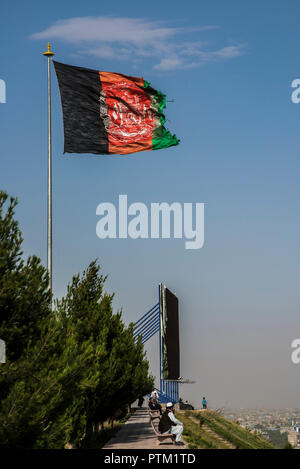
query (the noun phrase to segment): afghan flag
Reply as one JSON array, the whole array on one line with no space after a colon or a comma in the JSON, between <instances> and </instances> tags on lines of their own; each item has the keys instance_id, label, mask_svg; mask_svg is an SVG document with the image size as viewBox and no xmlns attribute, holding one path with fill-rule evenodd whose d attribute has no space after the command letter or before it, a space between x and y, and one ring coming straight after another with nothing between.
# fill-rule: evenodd
<instances>
[{"instance_id":1,"label":"afghan flag","mask_svg":"<svg viewBox=\"0 0 300 469\"><path fill-rule=\"evenodd\" d=\"M170 147L179 143L179 139L164 127L165 119L163 112L166 105L166 96L153 88L142 78L128 76L123 74L100 71L54 62L55 69L59 85L63 112L64 134L64 153L126 154L140 151L153 150Z\"/></svg>"}]
</instances>

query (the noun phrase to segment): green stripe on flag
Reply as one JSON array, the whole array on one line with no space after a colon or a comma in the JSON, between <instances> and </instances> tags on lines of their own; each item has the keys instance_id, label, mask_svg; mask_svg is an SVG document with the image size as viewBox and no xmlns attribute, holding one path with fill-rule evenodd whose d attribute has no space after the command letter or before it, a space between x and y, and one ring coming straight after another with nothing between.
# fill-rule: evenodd
<instances>
[{"instance_id":1,"label":"green stripe on flag","mask_svg":"<svg viewBox=\"0 0 300 469\"><path fill-rule=\"evenodd\" d=\"M166 95L161 92L156 90L150 86L150 83L144 80L144 84L143 88L146 89L150 96L151 102L151 107L156 117L157 122L153 133L152 144L152 150L156 150L169 147L171 146L178 145L180 141L176 135L172 135L164 126L166 120L164 115L163 110L166 106Z\"/></svg>"}]
</instances>

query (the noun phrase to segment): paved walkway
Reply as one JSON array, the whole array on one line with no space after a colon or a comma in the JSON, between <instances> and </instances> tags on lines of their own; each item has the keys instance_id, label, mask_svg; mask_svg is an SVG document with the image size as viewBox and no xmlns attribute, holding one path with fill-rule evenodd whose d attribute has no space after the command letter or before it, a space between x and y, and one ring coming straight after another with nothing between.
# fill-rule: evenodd
<instances>
[{"instance_id":1,"label":"paved walkway","mask_svg":"<svg viewBox=\"0 0 300 469\"><path fill-rule=\"evenodd\" d=\"M159 445L157 445L157 439L149 422L149 418L146 407L136 410L130 418L126 422L121 429L102 449L160 449L186 449L186 446L177 446L172 444L171 441L167 440Z\"/></svg>"}]
</instances>

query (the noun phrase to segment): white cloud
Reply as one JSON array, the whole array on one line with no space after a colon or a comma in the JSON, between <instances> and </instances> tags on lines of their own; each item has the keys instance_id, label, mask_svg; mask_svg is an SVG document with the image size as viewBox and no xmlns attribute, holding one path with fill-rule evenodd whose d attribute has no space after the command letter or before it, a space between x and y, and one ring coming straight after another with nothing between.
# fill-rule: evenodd
<instances>
[{"instance_id":1,"label":"white cloud","mask_svg":"<svg viewBox=\"0 0 300 469\"><path fill-rule=\"evenodd\" d=\"M182 68L196 67L212 61L231 59L244 54L244 47L241 45L225 46L214 51L208 50L208 42L196 40L192 41L182 40L182 35L192 34L208 31L217 27L209 25L188 28L178 27L172 27L161 21L154 21L138 18L100 17L81 17L58 20L43 31L31 35L32 39L59 40L76 45L77 53L92 55L103 59L126 60L133 62L140 60L154 60L153 68L164 71Z\"/></svg>"},{"instance_id":2,"label":"white cloud","mask_svg":"<svg viewBox=\"0 0 300 469\"><path fill-rule=\"evenodd\" d=\"M68 42L75 43L86 41L109 42L127 42L137 44L147 44L155 42L159 40L165 40L180 32L181 28L162 27L162 23L158 22L150 22L143 19L108 17L78 17L58 21L44 31L32 35L32 38L39 39L55 38L62 39Z\"/></svg>"},{"instance_id":3,"label":"white cloud","mask_svg":"<svg viewBox=\"0 0 300 469\"><path fill-rule=\"evenodd\" d=\"M244 53L242 49L243 49L243 46L239 45L241 46L233 46L225 47L219 51L220 55L225 58L233 58L241 55Z\"/></svg>"},{"instance_id":4,"label":"white cloud","mask_svg":"<svg viewBox=\"0 0 300 469\"><path fill-rule=\"evenodd\" d=\"M208 52L201 50L194 49L188 53L185 47L177 50L177 57L174 53L171 57L161 59L160 62L154 65L154 69L167 71L168 70L193 68L203 66L204 64L213 62L222 59L231 59L240 56L244 54L244 48L240 45L235 46L230 46L214 51L210 51Z\"/></svg>"},{"instance_id":5,"label":"white cloud","mask_svg":"<svg viewBox=\"0 0 300 469\"><path fill-rule=\"evenodd\" d=\"M161 60L158 64L154 65L154 68L160 70L170 70L178 68L180 68L182 64L182 60L179 58L174 58L165 58Z\"/></svg>"}]
</instances>

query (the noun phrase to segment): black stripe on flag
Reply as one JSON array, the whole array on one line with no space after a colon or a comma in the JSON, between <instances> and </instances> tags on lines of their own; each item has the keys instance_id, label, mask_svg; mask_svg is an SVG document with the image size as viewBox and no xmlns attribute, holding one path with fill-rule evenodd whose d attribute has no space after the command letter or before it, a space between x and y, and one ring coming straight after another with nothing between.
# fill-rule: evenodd
<instances>
[{"instance_id":1,"label":"black stripe on flag","mask_svg":"<svg viewBox=\"0 0 300 469\"><path fill-rule=\"evenodd\" d=\"M101 116L108 114L102 109L100 113L100 108L104 103L100 103L101 84L99 72L85 68L68 65L53 61L60 91L63 114L64 132L64 153L84 153L105 154L109 153L107 128L105 126L105 121Z\"/></svg>"}]
</instances>

